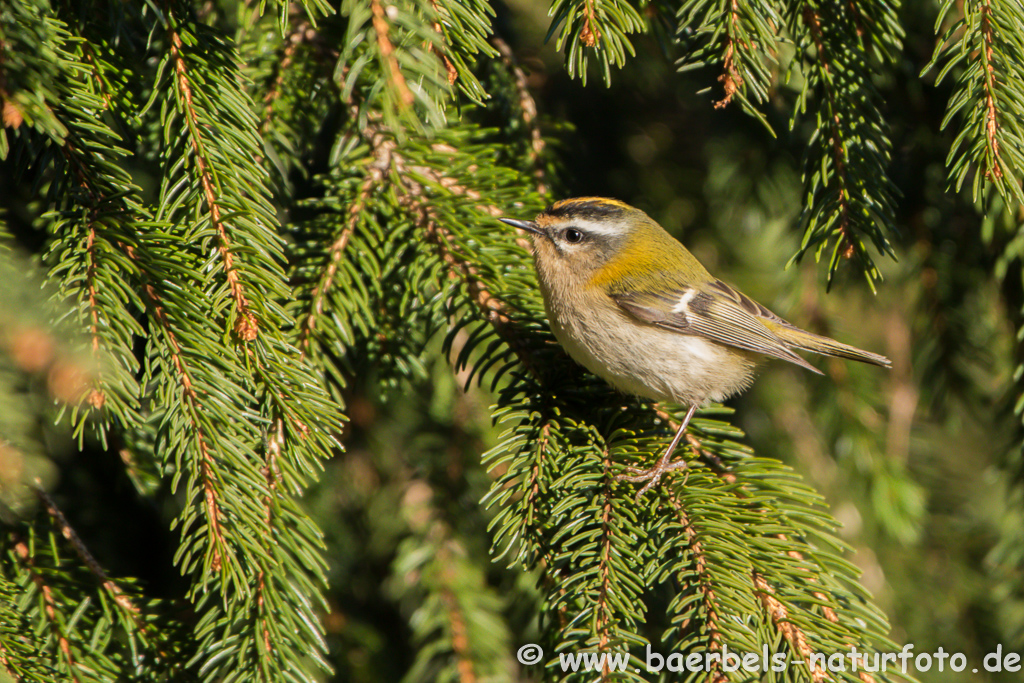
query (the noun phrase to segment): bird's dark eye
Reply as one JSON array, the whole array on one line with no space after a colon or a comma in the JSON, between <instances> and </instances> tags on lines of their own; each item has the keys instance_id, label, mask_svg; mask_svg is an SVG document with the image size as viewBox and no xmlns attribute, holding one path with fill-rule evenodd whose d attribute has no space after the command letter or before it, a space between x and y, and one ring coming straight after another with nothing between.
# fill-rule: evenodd
<instances>
[{"instance_id":1,"label":"bird's dark eye","mask_svg":"<svg viewBox=\"0 0 1024 683\"><path fill-rule=\"evenodd\" d=\"M583 233L579 230L574 228L568 228L563 231L563 238L570 243L578 243L582 241L584 237Z\"/></svg>"}]
</instances>

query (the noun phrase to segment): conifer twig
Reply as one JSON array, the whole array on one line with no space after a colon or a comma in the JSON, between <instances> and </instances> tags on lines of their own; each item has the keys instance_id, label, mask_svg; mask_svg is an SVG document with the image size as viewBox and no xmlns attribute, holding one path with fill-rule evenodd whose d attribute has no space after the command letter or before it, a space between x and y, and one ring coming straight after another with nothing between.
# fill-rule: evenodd
<instances>
[{"instance_id":1,"label":"conifer twig","mask_svg":"<svg viewBox=\"0 0 1024 683\"><path fill-rule=\"evenodd\" d=\"M360 187L355 200L349 208L349 216L344 227L335 238L328 250L328 263L314 289L309 308L301 325L298 344L300 351L304 354L308 351L312 335L316 328L319 316L323 313L324 300L331 288L344 252L357 226L367 202L375 188L380 186L391 163L391 155L395 145L391 138L372 127L363 133L370 141L374 162L366 166L368 170Z\"/></svg>"},{"instance_id":2,"label":"conifer twig","mask_svg":"<svg viewBox=\"0 0 1024 683\"><path fill-rule=\"evenodd\" d=\"M609 449L605 445L601 454L604 473L601 495L603 499L601 506L601 533L599 541L599 563L600 585L596 608L597 615L595 625L599 635L598 652L606 652L609 645L609 625L612 621L613 611L609 604L610 598L610 573L613 548L611 519L613 499L612 484L615 480ZM609 673L608 662L605 661L601 677L607 677Z\"/></svg>"},{"instance_id":3,"label":"conifer twig","mask_svg":"<svg viewBox=\"0 0 1024 683\"><path fill-rule=\"evenodd\" d=\"M722 645L722 636L717 598L709 576L706 556L698 533L690 517L672 487L665 486L666 495L675 514L686 534L688 546L692 555L696 573L699 578L699 585L694 588L701 593L706 615L707 640L709 644L704 650L711 652L720 650ZM708 679L717 683L725 678L717 668L719 663L716 659L714 670L708 671Z\"/></svg>"},{"instance_id":4,"label":"conifer twig","mask_svg":"<svg viewBox=\"0 0 1024 683\"><path fill-rule=\"evenodd\" d=\"M822 35L821 19L810 3L804 3L802 17L809 29L816 48L816 57L819 67L824 75L822 82L828 104L828 111L825 118L828 122L832 144L833 159L838 188L838 209L840 216L838 227L844 247L841 247L844 258L851 258L854 254L855 246L850 234L851 226L849 191L850 184L847 173L847 164L848 152L843 138L839 112L833 85L831 80L830 67Z\"/></svg>"},{"instance_id":5,"label":"conifer twig","mask_svg":"<svg viewBox=\"0 0 1024 683\"><path fill-rule=\"evenodd\" d=\"M726 35L726 43L723 60L723 72L718 79L723 85L725 95L721 100L714 102L713 106L717 109L725 108L732 100L735 94L743 87L744 81L742 75L736 65L735 47L736 39L733 32L738 31L739 15L737 0L731 0L728 24L729 28Z\"/></svg>"},{"instance_id":6,"label":"conifer twig","mask_svg":"<svg viewBox=\"0 0 1024 683\"><path fill-rule=\"evenodd\" d=\"M51 586L47 584L41 573L37 570L27 542L16 535L12 534L14 554L20 560L43 599L44 607L43 612L46 616L47 623L57 643L58 648L68 668L71 679L74 683L80 683L79 670L80 666L71 650L69 638L61 626L58 616L58 608Z\"/></svg>"},{"instance_id":7,"label":"conifer twig","mask_svg":"<svg viewBox=\"0 0 1024 683\"><path fill-rule=\"evenodd\" d=\"M454 575L453 564L447 556L448 552L447 544L442 543L438 555L438 561L441 567L442 587L440 591L449 625L453 653L456 659L456 667L459 673L459 683L474 683L478 680L474 667L470 649L469 633L467 627L466 617L459 603L457 595L451 587L455 579Z\"/></svg>"},{"instance_id":8,"label":"conifer twig","mask_svg":"<svg viewBox=\"0 0 1024 683\"><path fill-rule=\"evenodd\" d=\"M407 83L397 59L394 55L394 47L388 36L389 26L385 11L381 4L380 0L371 0L372 22L376 37L379 51L387 66L388 79L396 89L399 95L399 103L402 108L410 108L416 100Z\"/></svg>"},{"instance_id":9,"label":"conifer twig","mask_svg":"<svg viewBox=\"0 0 1024 683\"><path fill-rule=\"evenodd\" d=\"M291 30L286 38L286 45L279 62L275 63L272 83L263 98L264 110L262 120L259 128L261 137L266 134L270 127L273 117L273 105L281 93L285 75L293 62L296 52L302 43L311 39L315 33L312 29L309 21L304 19Z\"/></svg>"},{"instance_id":10,"label":"conifer twig","mask_svg":"<svg viewBox=\"0 0 1024 683\"><path fill-rule=\"evenodd\" d=\"M840 623L838 616L835 611L830 605L825 603L831 602L831 597L820 591L815 591L812 595L822 603L820 606L824 617L829 621L835 624ZM799 561L805 561L803 554L795 550L788 550L787 555ZM865 671L860 671L859 676L864 683L874 683L874 678ZM780 540L787 541L788 537L784 534L778 534L777 536ZM854 643L847 641L845 646L853 648ZM812 577L809 580L813 583L817 583L816 578ZM866 654L860 656L862 661L866 661Z\"/></svg>"},{"instance_id":11,"label":"conifer twig","mask_svg":"<svg viewBox=\"0 0 1024 683\"><path fill-rule=\"evenodd\" d=\"M110 594L112 599L128 613L139 628L144 629L145 625L140 619L141 611L111 578L107 574L72 527L61 510L57 506L55 502L40 486L36 485L34 489L37 496L44 505L59 532L68 542L85 567L99 580L103 589Z\"/></svg>"},{"instance_id":12,"label":"conifer twig","mask_svg":"<svg viewBox=\"0 0 1024 683\"><path fill-rule=\"evenodd\" d=\"M998 180L1002 178L1001 159L998 137L999 129L997 114L995 70L993 64L994 43L990 0L981 0L980 6L981 12L982 57L984 74L983 85L985 93L985 138L991 159L984 171L986 175Z\"/></svg>"},{"instance_id":13,"label":"conifer twig","mask_svg":"<svg viewBox=\"0 0 1024 683\"><path fill-rule=\"evenodd\" d=\"M773 590L764 577L755 571L752 576L754 585L763 605L776 627L780 630L794 652L798 654L807 664L813 683L822 683L827 677L825 672L811 656L812 650L803 631L790 620L787 609L775 596Z\"/></svg>"},{"instance_id":14,"label":"conifer twig","mask_svg":"<svg viewBox=\"0 0 1024 683\"><path fill-rule=\"evenodd\" d=\"M240 275L235 264L228 227L222 218L220 203L211 172L211 165L199 132L201 128L193 99L193 91L185 59L182 54L183 42L179 32L172 29L169 35L171 46L171 56L177 78L178 89L183 98L183 105L190 135L190 145L196 158L196 166L211 222L219 237L218 251L223 262L225 275L235 303L237 318L234 329L235 334L243 341L250 342L256 339L260 323L251 310Z\"/></svg>"},{"instance_id":15,"label":"conifer twig","mask_svg":"<svg viewBox=\"0 0 1024 683\"><path fill-rule=\"evenodd\" d=\"M200 471L211 538L213 539L211 565L214 570L219 571L222 565L220 547L225 543L220 527L220 509L212 472L213 457L207 444L208 438L198 417L198 413L202 410L190 371L183 357L183 353L156 287L150 282L144 282L141 290L153 314L167 340L172 362L177 374L177 378L185 404L189 406L188 412L199 450L201 466ZM129 245L121 245L127 255L135 261L136 257L134 248Z\"/></svg>"},{"instance_id":16,"label":"conifer twig","mask_svg":"<svg viewBox=\"0 0 1024 683\"><path fill-rule=\"evenodd\" d=\"M526 75L516 61L513 53L508 43L499 37L495 36L490 41L498 51L503 61L512 74L515 82L523 121L530 131L531 141L530 145L529 160L534 167L534 176L537 180L536 189L541 196L547 196L548 190L542 160L545 144L540 127L536 102L529 89L528 82Z\"/></svg>"},{"instance_id":17,"label":"conifer twig","mask_svg":"<svg viewBox=\"0 0 1024 683\"><path fill-rule=\"evenodd\" d=\"M448 56L439 46L438 43L432 43L429 48L444 64L449 85L453 85L458 78L458 73L457 69ZM444 38L444 34L443 27L440 22L435 20L432 24L432 27L439 37ZM439 9L436 0L430 0L432 8L435 14L439 14Z\"/></svg>"}]
</instances>

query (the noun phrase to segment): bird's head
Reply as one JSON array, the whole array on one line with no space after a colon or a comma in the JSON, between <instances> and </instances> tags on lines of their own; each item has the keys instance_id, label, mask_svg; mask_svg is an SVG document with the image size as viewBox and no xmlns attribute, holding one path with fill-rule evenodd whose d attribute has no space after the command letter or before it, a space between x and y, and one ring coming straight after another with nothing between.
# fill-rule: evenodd
<instances>
[{"instance_id":1,"label":"bird's head","mask_svg":"<svg viewBox=\"0 0 1024 683\"><path fill-rule=\"evenodd\" d=\"M625 281L659 272L669 271L680 266L680 252L686 253L682 246L644 212L618 200L598 197L581 197L556 202L542 212L532 221L502 218L501 222L530 232L534 246L534 255L542 286L575 289L585 286L600 285L612 290Z\"/></svg>"}]
</instances>

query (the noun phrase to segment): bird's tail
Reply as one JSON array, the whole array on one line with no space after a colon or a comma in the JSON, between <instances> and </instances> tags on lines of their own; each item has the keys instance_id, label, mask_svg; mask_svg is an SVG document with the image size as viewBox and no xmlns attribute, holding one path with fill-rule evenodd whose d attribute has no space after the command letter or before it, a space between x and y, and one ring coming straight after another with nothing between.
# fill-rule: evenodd
<instances>
[{"instance_id":1,"label":"bird's tail","mask_svg":"<svg viewBox=\"0 0 1024 683\"><path fill-rule=\"evenodd\" d=\"M797 349L840 358L848 359L883 367L891 367L891 360L881 355L862 350L826 337L814 334L800 329L788 327L774 331L788 344Z\"/></svg>"}]
</instances>

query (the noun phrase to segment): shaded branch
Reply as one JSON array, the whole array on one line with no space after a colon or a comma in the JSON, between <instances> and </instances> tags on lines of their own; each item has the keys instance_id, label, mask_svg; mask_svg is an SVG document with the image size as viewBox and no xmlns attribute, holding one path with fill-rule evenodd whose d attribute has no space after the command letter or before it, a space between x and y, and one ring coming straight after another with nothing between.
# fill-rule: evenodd
<instances>
[{"instance_id":1,"label":"shaded branch","mask_svg":"<svg viewBox=\"0 0 1024 683\"><path fill-rule=\"evenodd\" d=\"M56 641L60 655L67 667L71 680L75 683L80 683L79 669L81 668L72 652L69 637L62 627L58 615L58 606L53 594L53 590L36 567L28 545L24 540L12 534L14 554L22 564L43 599L43 612L51 632Z\"/></svg>"}]
</instances>

